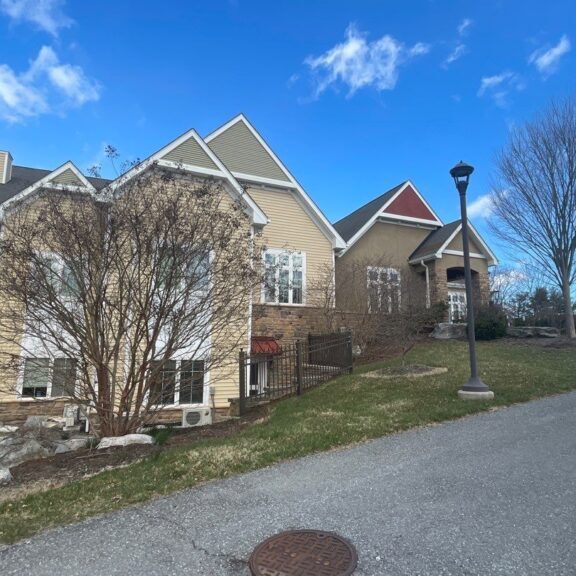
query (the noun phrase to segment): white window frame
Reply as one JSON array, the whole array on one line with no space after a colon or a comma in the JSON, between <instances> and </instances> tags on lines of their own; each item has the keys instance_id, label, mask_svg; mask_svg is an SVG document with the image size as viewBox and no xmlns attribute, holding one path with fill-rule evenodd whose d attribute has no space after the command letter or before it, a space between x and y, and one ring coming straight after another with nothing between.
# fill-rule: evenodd
<instances>
[{"instance_id":1,"label":"white window frame","mask_svg":"<svg viewBox=\"0 0 576 576\"><path fill-rule=\"evenodd\" d=\"M400 270L390 267L384 267L368 266L367 271L368 309L370 313L387 312L389 314L393 312L392 306L393 304L392 296L389 292L388 296L387 309L383 308L385 304L382 300L382 288L389 283L388 280L383 282L382 276L389 278L392 273L397 275L397 293L398 309L401 305L401 275ZM378 310L372 310L371 291L373 288L377 288L377 297L379 305ZM370 274L375 271L378 275L378 279L377 282L371 281Z\"/></svg>"},{"instance_id":2,"label":"white window frame","mask_svg":"<svg viewBox=\"0 0 576 576\"><path fill-rule=\"evenodd\" d=\"M270 305L293 306L306 306L306 276L307 266L306 253L302 251L283 249L266 249L263 256L263 260L264 268L266 268L266 257L268 254L272 255L278 260L280 256L287 255L289 258L289 264L288 268L289 272L288 288L289 302L279 302L279 281L280 269L278 267L275 273L275 284L276 288L274 301L268 301L266 296L266 286L265 281L262 286L261 299L262 303ZM292 258L298 255L302 260L302 303L293 303L293 274L294 270Z\"/></svg>"},{"instance_id":3,"label":"white window frame","mask_svg":"<svg viewBox=\"0 0 576 576\"><path fill-rule=\"evenodd\" d=\"M71 396L52 396L52 382L54 366L54 361L57 359L65 359L78 360L75 358L71 358L62 355L52 356L48 355L40 356L32 356L28 354L22 356L18 370L16 390L18 399L28 401L44 401L71 398ZM24 378L25 364L26 360L32 360L36 359L49 359L49 376L46 388L46 397L37 397L25 396L23 395L24 383ZM76 387L77 389L79 379L78 376L78 367L76 366Z\"/></svg>"},{"instance_id":4,"label":"white window frame","mask_svg":"<svg viewBox=\"0 0 576 576\"><path fill-rule=\"evenodd\" d=\"M458 312L459 320L466 320L467 308L467 299L465 290L453 290L448 289L448 303L449 319L450 323L454 323L454 312ZM457 302L453 300L456 296L458 298ZM455 308L452 303L456 303L457 305ZM461 299L463 296L463 302Z\"/></svg>"},{"instance_id":5,"label":"white window frame","mask_svg":"<svg viewBox=\"0 0 576 576\"><path fill-rule=\"evenodd\" d=\"M186 403L182 404L179 402L180 388L181 364L184 361L202 361L206 362L205 358L199 357L201 358L183 358L175 359L173 358L166 361L176 361L176 375L174 397L174 402L170 404L154 404L153 407L159 409L177 408L184 407L200 407L207 406L208 404L210 381L210 370L205 370L204 372L202 398L202 403ZM147 398L147 402L150 395L150 390L148 387Z\"/></svg>"},{"instance_id":6,"label":"white window frame","mask_svg":"<svg viewBox=\"0 0 576 576\"><path fill-rule=\"evenodd\" d=\"M64 260L60 254L56 252L52 251L39 251L39 255L43 257L49 258L53 260L55 264L54 272L58 279L59 284L58 289L58 295L62 298L67 301L73 301L74 297L72 293L65 294L64 292L66 288L64 282L64 270L66 267Z\"/></svg>"}]
</instances>

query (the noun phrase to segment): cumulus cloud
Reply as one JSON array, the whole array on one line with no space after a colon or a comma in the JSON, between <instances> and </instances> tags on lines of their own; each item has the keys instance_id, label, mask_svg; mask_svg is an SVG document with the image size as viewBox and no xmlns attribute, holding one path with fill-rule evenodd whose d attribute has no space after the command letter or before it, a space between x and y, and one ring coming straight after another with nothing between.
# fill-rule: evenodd
<instances>
[{"instance_id":1,"label":"cumulus cloud","mask_svg":"<svg viewBox=\"0 0 576 576\"><path fill-rule=\"evenodd\" d=\"M477 93L478 97L488 96L499 106L504 108L508 103L509 94L514 91L519 91L524 88L524 84L518 75L510 71L505 71L497 75L482 77L480 87Z\"/></svg>"},{"instance_id":2,"label":"cumulus cloud","mask_svg":"<svg viewBox=\"0 0 576 576\"><path fill-rule=\"evenodd\" d=\"M369 42L365 33L359 31L356 26L352 24L346 30L344 42L338 44L320 56L311 56L305 59L305 63L313 74L315 85L315 96L317 97L329 87L343 85L347 87L349 96L353 95L359 88L372 87L379 91L392 90L396 85L399 73L399 68L413 58L429 53L430 45L421 42L409 47L389 35L385 35L375 41Z\"/></svg>"},{"instance_id":3,"label":"cumulus cloud","mask_svg":"<svg viewBox=\"0 0 576 576\"><path fill-rule=\"evenodd\" d=\"M0 0L0 11L17 23L26 22L31 23L39 29L49 33L54 36L58 35L60 29L70 27L74 22L61 10L65 0Z\"/></svg>"},{"instance_id":4,"label":"cumulus cloud","mask_svg":"<svg viewBox=\"0 0 576 576\"><path fill-rule=\"evenodd\" d=\"M538 49L532 53L528 59L529 63L533 64L544 77L547 77L557 71L561 58L571 50L571 44L569 38L565 35L563 35L555 46L549 48L543 47Z\"/></svg>"},{"instance_id":5,"label":"cumulus cloud","mask_svg":"<svg viewBox=\"0 0 576 576\"><path fill-rule=\"evenodd\" d=\"M486 218L490 216L493 210L493 203L490 194L486 194L479 197L468 206L467 209L469 217L474 218Z\"/></svg>"},{"instance_id":6,"label":"cumulus cloud","mask_svg":"<svg viewBox=\"0 0 576 576\"><path fill-rule=\"evenodd\" d=\"M5 64L0 64L0 118L9 122L18 122L28 118L52 112L57 113L71 107L78 107L88 102L99 100L101 89L98 83L87 76L81 67L61 62L52 47L44 46L25 72L18 74L9 66Z\"/></svg>"}]
</instances>

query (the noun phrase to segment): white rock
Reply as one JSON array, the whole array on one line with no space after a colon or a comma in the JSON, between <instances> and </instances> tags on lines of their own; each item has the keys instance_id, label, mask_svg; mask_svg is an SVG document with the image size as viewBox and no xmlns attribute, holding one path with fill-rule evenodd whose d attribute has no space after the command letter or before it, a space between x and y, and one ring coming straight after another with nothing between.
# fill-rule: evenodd
<instances>
[{"instance_id":1,"label":"white rock","mask_svg":"<svg viewBox=\"0 0 576 576\"><path fill-rule=\"evenodd\" d=\"M44 426L48 421L49 417L47 416L33 415L35 416L28 416L23 426L25 428L40 428Z\"/></svg>"},{"instance_id":2,"label":"white rock","mask_svg":"<svg viewBox=\"0 0 576 576\"><path fill-rule=\"evenodd\" d=\"M74 438L59 443L55 451L56 454L74 451L86 448L89 438Z\"/></svg>"},{"instance_id":3,"label":"white rock","mask_svg":"<svg viewBox=\"0 0 576 576\"><path fill-rule=\"evenodd\" d=\"M98 449L103 449L113 447L121 447L136 444L154 444L154 440L151 436L144 434L128 434L128 435L116 437L103 437L98 445Z\"/></svg>"},{"instance_id":4,"label":"white rock","mask_svg":"<svg viewBox=\"0 0 576 576\"><path fill-rule=\"evenodd\" d=\"M0 468L0 485L10 483L12 480L12 476L10 471L9 468Z\"/></svg>"},{"instance_id":5,"label":"white rock","mask_svg":"<svg viewBox=\"0 0 576 576\"><path fill-rule=\"evenodd\" d=\"M44 447L36 440L27 438L7 438L4 440L0 441L0 463L5 466L10 465L14 465L23 461L45 456L50 454L49 450Z\"/></svg>"},{"instance_id":6,"label":"white rock","mask_svg":"<svg viewBox=\"0 0 576 576\"><path fill-rule=\"evenodd\" d=\"M4 426L0 426L0 434L10 434L18 430L18 426L2 425Z\"/></svg>"},{"instance_id":7,"label":"white rock","mask_svg":"<svg viewBox=\"0 0 576 576\"><path fill-rule=\"evenodd\" d=\"M467 325L462 323L461 324L453 323L455 324L447 323L440 323L435 326L433 331L430 336L437 339L448 339L465 338L467 334L466 329Z\"/></svg>"}]
</instances>

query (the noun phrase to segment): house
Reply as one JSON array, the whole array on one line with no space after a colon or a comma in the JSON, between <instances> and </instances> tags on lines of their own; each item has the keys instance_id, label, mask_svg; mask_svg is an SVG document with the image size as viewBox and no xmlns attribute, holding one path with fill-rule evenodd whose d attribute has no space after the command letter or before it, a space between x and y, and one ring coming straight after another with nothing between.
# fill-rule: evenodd
<instances>
[{"instance_id":1,"label":"house","mask_svg":"<svg viewBox=\"0 0 576 576\"><path fill-rule=\"evenodd\" d=\"M463 318L466 308L466 297L464 279L464 263L460 220L444 224L413 183L405 181L369 202L334 224L335 228L346 242L346 247L336 255L336 306L345 309L351 295L344 279L351 269L361 267L360 277L356 280L353 289L369 306L391 310L401 305L400 284L402 275L409 275L422 292L427 307L439 302L448 302L448 318L451 322ZM490 297L488 273L490 267L498 263L496 257L475 228L470 224L470 253L474 293L480 302L488 302Z\"/></svg>"},{"instance_id":2,"label":"house","mask_svg":"<svg viewBox=\"0 0 576 576\"><path fill-rule=\"evenodd\" d=\"M10 152L0 152L0 218L8 218L11 212L33 207L39 193L61 193L70 192L95 195L113 194L153 165L165 171L178 171L191 179L214 179L221 183L230 197L241 204L247 219L247 231L264 249L264 263L267 268L266 283L249 298L243 317L238 320L247 336L230 353L223 367L203 371L201 358L174 360L168 382L178 382L190 373L201 391L184 395L175 384L162 394L164 412L177 421L185 407L213 407L226 410L230 399L238 396L238 353L241 348L257 353L265 336L270 346L278 351L282 342L305 336L319 320L318 303L309 287L317 283L319 275L334 269L335 251L344 249L345 243L310 197L245 116L239 115L204 138L193 130L188 131L115 180L87 177L70 161L52 171L15 165ZM61 415L66 399L58 382L59 375L75 371L70 359L53 357L49 351L27 346L27 353L22 353L22 367L13 379L0 387L0 420L21 419L35 413ZM254 370L254 385L261 385ZM27 334L16 335L26 341ZM217 347L219 342L212 341L210 346Z\"/></svg>"}]
</instances>

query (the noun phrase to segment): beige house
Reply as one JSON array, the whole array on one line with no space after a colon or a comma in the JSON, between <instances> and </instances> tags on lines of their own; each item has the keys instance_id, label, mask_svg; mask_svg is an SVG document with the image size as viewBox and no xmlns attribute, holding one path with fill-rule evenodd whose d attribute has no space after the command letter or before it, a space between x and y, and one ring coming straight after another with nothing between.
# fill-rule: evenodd
<instances>
[{"instance_id":1,"label":"beige house","mask_svg":"<svg viewBox=\"0 0 576 576\"><path fill-rule=\"evenodd\" d=\"M194 379L203 381L202 392L180 399L178 393L170 395L165 412L173 412L175 421L180 418L182 409L193 407L208 407L213 401L217 409L226 409L230 399L238 396L237 358L240 348L250 351L259 336L274 336L279 340L292 339L310 331L310 318L316 303L309 287L318 281L318 275L334 268L335 251L344 249L345 243L316 205L256 130L243 115L239 115L203 139L192 129L153 154L140 164L114 181L98 178L88 178L70 161L52 171L14 165L10 152L0 152L0 205L1 217L30 205L39 191L79 191L95 195L113 192L144 170L152 163L162 169L183 171L193 179L210 178L221 182L232 198L240 201L249 220L251 233L264 247L264 264L268 269L266 282L249 300L244 319L247 337L231 354L225 367L204 372L198 368ZM31 413L52 413L61 415L65 401L54 378L60 371L72 369L66 359L50 358L39 352L41 359L22 356L23 368L13 382L3 384L0 394L0 421L9 419L15 413L20 419ZM44 363L52 369L44 371L45 381L30 369ZM187 368L201 366L201 358L189 358L186 364Z\"/></svg>"},{"instance_id":2,"label":"beige house","mask_svg":"<svg viewBox=\"0 0 576 576\"><path fill-rule=\"evenodd\" d=\"M336 296L337 306L345 309L348 296L344 277L352 267L362 266L366 269L356 282L355 290L366 293L365 297L373 307L395 307L400 305L400 295L389 294L389 287L397 285L399 291L401 274L409 274L422 292L428 307L437 302L448 302L448 320L453 321L463 318L466 310L466 297L464 281L464 263L460 220L444 224L411 181L405 181L333 224L347 244L346 248L339 252L336 261ZM489 296L488 268L498 263L496 257L474 227L470 224L470 250L474 292L480 301L488 302ZM383 299L384 286L388 291Z\"/></svg>"}]
</instances>

